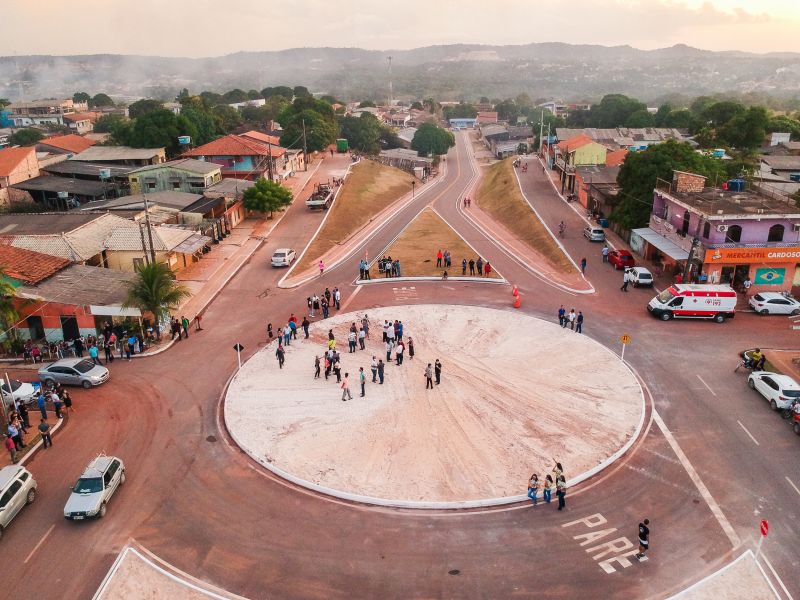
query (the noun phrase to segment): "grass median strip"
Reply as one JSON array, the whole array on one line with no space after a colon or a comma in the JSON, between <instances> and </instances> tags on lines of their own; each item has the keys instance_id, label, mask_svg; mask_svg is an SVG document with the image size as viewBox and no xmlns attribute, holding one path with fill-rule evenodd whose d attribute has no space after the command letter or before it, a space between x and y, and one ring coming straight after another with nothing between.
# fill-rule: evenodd
<instances>
[{"instance_id":1,"label":"grass median strip","mask_svg":"<svg viewBox=\"0 0 800 600\"><path fill-rule=\"evenodd\" d=\"M513 158L508 158L487 168L476 196L478 205L532 249L543 256L553 267L566 274L572 274L576 272L575 268L523 197L513 171Z\"/></svg>"},{"instance_id":2,"label":"grass median strip","mask_svg":"<svg viewBox=\"0 0 800 600\"><path fill-rule=\"evenodd\" d=\"M363 160L354 166L338 196L324 225L309 247L298 267L298 272L314 268L319 260L330 250L367 223L378 214L411 190L412 175L401 170L370 160Z\"/></svg>"},{"instance_id":3,"label":"grass median strip","mask_svg":"<svg viewBox=\"0 0 800 600\"><path fill-rule=\"evenodd\" d=\"M442 276L443 271L447 270L449 276L461 276L461 267L462 259L477 260L478 255L449 225L430 208L426 208L408 226L386 252L388 256L401 261L401 276L406 277L415 277ZM447 269L435 266L438 249L451 252L452 267ZM373 264L371 273L373 277L378 277L377 266ZM500 278L493 269L489 278ZM482 257L484 261L488 259L491 263L491 257Z\"/></svg>"}]
</instances>

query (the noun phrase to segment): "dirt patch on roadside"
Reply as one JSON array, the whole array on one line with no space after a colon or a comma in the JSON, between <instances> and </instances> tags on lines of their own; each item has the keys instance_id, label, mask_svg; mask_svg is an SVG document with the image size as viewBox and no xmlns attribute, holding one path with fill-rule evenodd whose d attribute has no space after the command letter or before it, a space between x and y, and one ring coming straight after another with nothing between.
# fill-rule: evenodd
<instances>
[{"instance_id":1,"label":"dirt patch on roadside","mask_svg":"<svg viewBox=\"0 0 800 600\"><path fill-rule=\"evenodd\" d=\"M476 201L479 206L514 234L517 238L542 256L561 273L570 274L577 273L575 268L522 196L513 171L513 158L508 158L487 168L476 195Z\"/></svg>"},{"instance_id":2,"label":"dirt patch on roadside","mask_svg":"<svg viewBox=\"0 0 800 600\"><path fill-rule=\"evenodd\" d=\"M406 277L416 277L441 276L445 269L450 276L461 276L461 259L477 260L477 253L436 213L431 208L426 208L408 226L388 250L386 254L401 261L401 276ZM444 269L436 266L436 258L438 249L450 251L452 258L452 268ZM488 277L499 278L498 274L493 270ZM377 276L377 266L373 264L372 275Z\"/></svg>"},{"instance_id":3,"label":"dirt patch on roadside","mask_svg":"<svg viewBox=\"0 0 800 600\"><path fill-rule=\"evenodd\" d=\"M414 176L399 169L383 165L371 160L361 160L352 170L338 196L324 225L312 242L297 268L297 274L315 268L319 260L330 250L347 239L349 235L368 223L373 217L385 209L411 190L410 183Z\"/></svg>"}]
</instances>

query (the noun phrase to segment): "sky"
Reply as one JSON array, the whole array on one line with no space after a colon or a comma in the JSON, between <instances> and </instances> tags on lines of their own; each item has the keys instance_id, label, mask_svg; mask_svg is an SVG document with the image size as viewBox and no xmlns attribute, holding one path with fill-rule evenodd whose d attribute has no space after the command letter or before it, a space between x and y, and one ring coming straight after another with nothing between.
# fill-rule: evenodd
<instances>
[{"instance_id":1,"label":"sky","mask_svg":"<svg viewBox=\"0 0 800 600\"><path fill-rule=\"evenodd\" d=\"M52 54L59 55L107 53L194 57L223 55L239 51L279 50L288 48L329 46L374 49L403 49L451 43L514 44L558 41L583 44L630 45L644 50L682 44L709 50L736 50L760 53L778 51L800 52L800 0L491 0L404 0L400 2L369 0L237 0L227 3L216 0L111 0L85 7L61 0L1 0L0 5L0 55Z\"/></svg>"}]
</instances>

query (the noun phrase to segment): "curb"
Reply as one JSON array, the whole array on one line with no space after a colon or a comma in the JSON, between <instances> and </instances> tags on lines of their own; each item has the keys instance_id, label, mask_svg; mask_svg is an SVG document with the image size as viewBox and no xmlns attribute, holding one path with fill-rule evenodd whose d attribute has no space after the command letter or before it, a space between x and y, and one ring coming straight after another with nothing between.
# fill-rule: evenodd
<instances>
[{"instance_id":1,"label":"curb","mask_svg":"<svg viewBox=\"0 0 800 600\"><path fill-rule=\"evenodd\" d=\"M43 440L41 438L36 443L20 460L15 463L10 463L13 465L23 465L43 447ZM61 419L57 419L55 424L52 427L50 432L51 437L61 428L63 423L67 420L67 416ZM38 408L35 413L39 414Z\"/></svg>"},{"instance_id":2,"label":"curb","mask_svg":"<svg viewBox=\"0 0 800 600\"><path fill-rule=\"evenodd\" d=\"M491 284L508 284L509 282L504 278L467 277L457 276L448 276L448 280L444 280L439 276L426 276L412 277L408 277L378 278L366 280L356 280L355 285L371 285L383 283L396 282L434 281L441 282L446 281L467 282Z\"/></svg>"}]
</instances>

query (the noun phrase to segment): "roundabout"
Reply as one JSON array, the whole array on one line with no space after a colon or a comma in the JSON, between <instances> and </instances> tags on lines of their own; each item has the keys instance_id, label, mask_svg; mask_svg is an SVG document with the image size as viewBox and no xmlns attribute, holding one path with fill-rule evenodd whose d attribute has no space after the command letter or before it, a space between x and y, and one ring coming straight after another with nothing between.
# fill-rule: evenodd
<instances>
[{"instance_id":1,"label":"roundabout","mask_svg":"<svg viewBox=\"0 0 800 600\"><path fill-rule=\"evenodd\" d=\"M570 486L580 482L615 461L635 441L644 420L644 396L634 374L610 350L587 337L552 323L520 313L488 308L430 304L372 309L368 313L371 337L364 349L349 354L346 339L351 323L360 323L364 313L340 314L311 326L308 341L301 335L286 348L286 364L279 370L273 342L247 361L229 384L224 406L226 425L234 441L263 466L292 482L332 496L366 503L412 508L457 508L489 506L522 501L530 474L535 471L543 479L557 461L562 463ZM370 368L373 355L386 361L381 324L396 319L404 323L404 339L413 338L416 355L399 366L392 362L385 366L385 384L373 383ZM314 359L325 351L329 328L335 335L343 373L348 372L353 399L345 402L335 377L314 379ZM425 390L424 367L438 358L443 364L441 385ZM361 398L357 374L362 366L366 375L365 398Z\"/></svg>"}]
</instances>

